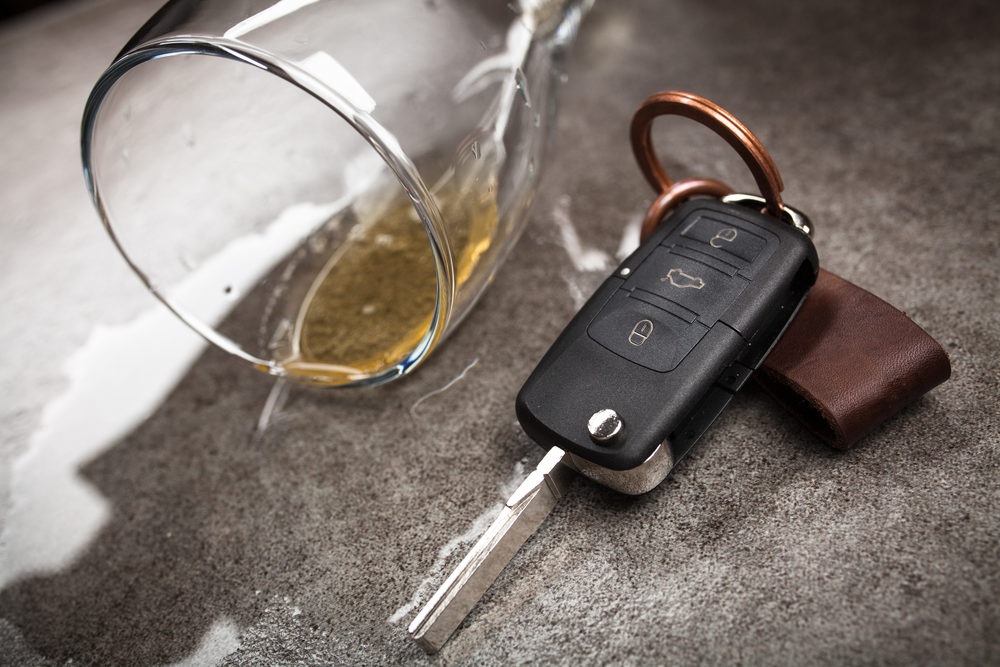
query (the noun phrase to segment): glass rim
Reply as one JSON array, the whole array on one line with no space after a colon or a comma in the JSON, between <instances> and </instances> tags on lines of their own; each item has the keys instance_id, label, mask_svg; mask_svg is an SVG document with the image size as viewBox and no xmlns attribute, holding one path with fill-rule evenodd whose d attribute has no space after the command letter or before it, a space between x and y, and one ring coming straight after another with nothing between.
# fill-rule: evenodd
<instances>
[{"instance_id":1,"label":"glass rim","mask_svg":"<svg viewBox=\"0 0 1000 667\"><path fill-rule=\"evenodd\" d=\"M456 289L455 271L441 211L415 166L395 137L367 111L360 108L340 91L295 64L269 51L244 42L210 35L186 35L182 37L157 38L121 53L101 75L87 99L81 125L81 155L86 186L104 227L121 255L150 292L190 328L214 345L272 375L282 377L291 375L280 364L251 355L237 343L177 304L155 286L145 272L133 260L119 240L103 200L92 161L92 148L97 121L105 98L124 75L138 66L160 58L182 55L196 55L217 57L255 67L292 84L330 109L353 128L389 168L403 189L421 221L434 259L437 286L434 312L427 331L409 354L390 368L337 385L341 387L378 385L405 374L421 362L445 331L452 314ZM304 374L298 378L309 382L311 378Z\"/></svg>"}]
</instances>

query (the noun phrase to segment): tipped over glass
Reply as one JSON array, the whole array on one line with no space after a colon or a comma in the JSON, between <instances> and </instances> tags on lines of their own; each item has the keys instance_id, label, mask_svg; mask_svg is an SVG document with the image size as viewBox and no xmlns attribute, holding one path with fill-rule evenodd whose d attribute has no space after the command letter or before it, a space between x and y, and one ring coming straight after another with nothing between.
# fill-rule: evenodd
<instances>
[{"instance_id":1,"label":"tipped over glass","mask_svg":"<svg viewBox=\"0 0 1000 667\"><path fill-rule=\"evenodd\" d=\"M207 340L270 374L326 385L378 384L412 371L469 310L522 230L537 184L544 138L552 120L560 56L571 41L591 0L523 0L519 2L291 0L233 3L222 0L173 0L163 7L126 46L96 84L85 109L82 132L83 168L94 204L120 252L154 295Z\"/></svg>"}]
</instances>

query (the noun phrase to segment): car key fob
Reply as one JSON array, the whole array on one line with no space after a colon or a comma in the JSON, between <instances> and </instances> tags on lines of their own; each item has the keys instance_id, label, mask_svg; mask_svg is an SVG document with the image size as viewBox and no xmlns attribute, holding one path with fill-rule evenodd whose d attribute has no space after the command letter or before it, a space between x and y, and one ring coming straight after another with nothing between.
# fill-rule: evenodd
<instances>
[{"instance_id":1,"label":"car key fob","mask_svg":"<svg viewBox=\"0 0 1000 667\"><path fill-rule=\"evenodd\" d=\"M744 204L708 199L694 199L678 207L601 286L566 327L523 386L516 400L516 414L524 430L544 448L559 447L568 453L568 462L593 480L624 493L639 494L656 487L714 421L775 344L817 278L818 258L809 236L791 223L760 212L759 198L743 196Z\"/></svg>"},{"instance_id":2,"label":"car key fob","mask_svg":"<svg viewBox=\"0 0 1000 667\"><path fill-rule=\"evenodd\" d=\"M548 452L503 506L498 516L410 623L410 636L430 653L440 649L521 546L529 538L567 490L575 470L604 485L629 494L642 494L658 485L712 423L776 343L817 278L818 262L807 218L781 202L782 181L773 160L754 135L730 113L702 97L679 91L666 91L647 98L634 115L629 135L641 170L658 194L642 222L643 243L602 285L575 316L531 374L516 398L516 413L524 430ZM709 178L672 182L653 151L650 130L653 119L664 113L685 116L708 126L733 146L750 168L763 196L733 195L727 185ZM695 200L673 207L696 194L724 198Z\"/></svg>"}]
</instances>

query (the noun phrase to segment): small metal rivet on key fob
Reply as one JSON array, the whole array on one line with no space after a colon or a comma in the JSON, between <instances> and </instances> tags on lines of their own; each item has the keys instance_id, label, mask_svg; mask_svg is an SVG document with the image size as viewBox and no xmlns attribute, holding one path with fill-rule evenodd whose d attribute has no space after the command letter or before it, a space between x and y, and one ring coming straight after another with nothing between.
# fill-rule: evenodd
<instances>
[{"instance_id":1,"label":"small metal rivet on key fob","mask_svg":"<svg viewBox=\"0 0 1000 667\"><path fill-rule=\"evenodd\" d=\"M597 482L627 494L641 494L657 486L713 422L764 359L798 309L818 274L817 253L806 233L809 220L779 203L780 177L765 150L738 120L705 100L683 93L664 93L649 99L635 116L647 127L633 125L633 138L643 139L642 150L652 154L648 142L649 104L665 104L664 111L704 120L699 114L711 114L715 130L740 147L767 197L737 196L689 201L676 208L600 286L546 353L519 392L515 406L519 422L529 436L548 451L537 468L508 501L502 513L409 626L410 634L430 653L439 649L509 560L562 496L574 470ZM665 189L646 217L657 216L676 193L721 194L729 188L715 181L700 180L693 187L670 183L658 161L643 166L648 178ZM762 208L782 216L763 214Z\"/></svg>"},{"instance_id":2,"label":"small metal rivet on key fob","mask_svg":"<svg viewBox=\"0 0 1000 667\"><path fill-rule=\"evenodd\" d=\"M603 409L594 413L588 421L588 431L592 439L599 444L610 445L621 435L624 429L624 424L618 413L611 409Z\"/></svg>"}]
</instances>

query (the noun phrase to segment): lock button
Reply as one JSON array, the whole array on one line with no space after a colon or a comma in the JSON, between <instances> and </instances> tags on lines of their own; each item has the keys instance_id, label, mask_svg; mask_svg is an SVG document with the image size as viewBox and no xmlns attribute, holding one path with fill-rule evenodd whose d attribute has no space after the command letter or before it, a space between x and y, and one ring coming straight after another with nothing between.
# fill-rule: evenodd
<instances>
[{"instance_id":1,"label":"lock button","mask_svg":"<svg viewBox=\"0 0 1000 667\"><path fill-rule=\"evenodd\" d=\"M618 290L588 326L589 337L609 350L635 363L654 371L666 372L674 369L707 332L708 328L697 322L689 322L649 303L632 297L624 290Z\"/></svg>"}]
</instances>

